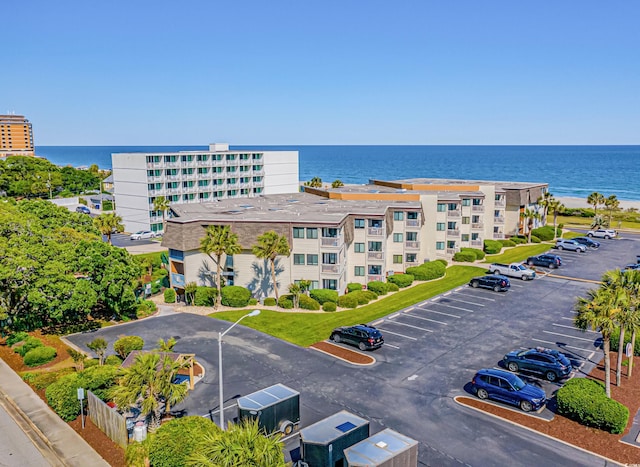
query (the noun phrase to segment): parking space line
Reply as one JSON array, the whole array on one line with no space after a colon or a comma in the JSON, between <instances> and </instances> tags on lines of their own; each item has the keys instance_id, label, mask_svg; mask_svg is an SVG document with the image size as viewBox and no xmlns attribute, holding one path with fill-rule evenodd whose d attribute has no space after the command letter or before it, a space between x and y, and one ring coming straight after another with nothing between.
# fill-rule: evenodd
<instances>
[{"instance_id":1,"label":"parking space line","mask_svg":"<svg viewBox=\"0 0 640 467\"><path fill-rule=\"evenodd\" d=\"M396 349L400 349L400 347L392 345L392 344L385 343L384 346L386 347L390 347Z\"/></svg>"},{"instance_id":2,"label":"parking space line","mask_svg":"<svg viewBox=\"0 0 640 467\"><path fill-rule=\"evenodd\" d=\"M475 298L483 300L495 302L496 300L495 298L481 297L479 297L475 295L472 295L461 293L456 294L468 297Z\"/></svg>"},{"instance_id":3,"label":"parking space line","mask_svg":"<svg viewBox=\"0 0 640 467\"><path fill-rule=\"evenodd\" d=\"M458 299L449 297L448 300L450 300L458 302L465 303L482 307L483 307L486 305L464 300L462 300Z\"/></svg>"},{"instance_id":4,"label":"parking space line","mask_svg":"<svg viewBox=\"0 0 640 467\"><path fill-rule=\"evenodd\" d=\"M400 315L398 314L400 313L396 313L394 314L389 316L388 319L392 319Z\"/></svg>"},{"instance_id":5,"label":"parking space line","mask_svg":"<svg viewBox=\"0 0 640 467\"><path fill-rule=\"evenodd\" d=\"M578 330L575 326L571 326L563 325L555 323L552 323L553 326L561 327L576 330ZM599 334L599 332L598 331L590 330L583 330L585 331L580 330L582 332L586 332Z\"/></svg>"},{"instance_id":6,"label":"parking space line","mask_svg":"<svg viewBox=\"0 0 640 467\"><path fill-rule=\"evenodd\" d=\"M593 349L586 349L573 346L569 345L563 345L562 347L570 348L578 351L589 352L593 352ZM557 342L553 342L534 338L531 339L534 341L548 344L557 345ZM581 358L585 358L587 357L583 357Z\"/></svg>"},{"instance_id":7,"label":"parking space line","mask_svg":"<svg viewBox=\"0 0 640 467\"><path fill-rule=\"evenodd\" d=\"M375 322L374 322L370 325L374 326L378 326L377 325L384 322L384 319L380 319L382 320L379 320Z\"/></svg>"},{"instance_id":8,"label":"parking space line","mask_svg":"<svg viewBox=\"0 0 640 467\"><path fill-rule=\"evenodd\" d=\"M438 305L459 310L468 312L473 313L476 311L474 310L465 308L452 305L450 305L443 303L439 303Z\"/></svg>"},{"instance_id":9,"label":"parking space line","mask_svg":"<svg viewBox=\"0 0 640 467\"><path fill-rule=\"evenodd\" d=\"M400 325L413 328L415 329L424 331L429 332L434 332L433 330L425 328L423 328L413 325L406 323L405 323L398 321L388 321L391 323Z\"/></svg>"},{"instance_id":10,"label":"parking space line","mask_svg":"<svg viewBox=\"0 0 640 467\"><path fill-rule=\"evenodd\" d=\"M461 316L448 313L446 313L430 309L426 308L420 308L421 311L425 311L442 315L460 319L461 317Z\"/></svg>"},{"instance_id":11,"label":"parking space line","mask_svg":"<svg viewBox=\"0 0 640 467\"><path fill-rule=\"evenodd\" d=\"M405 313L407 313L415 309L415 307L412 307L408 308L402 311Z\"/></svg>"},{"instance_id":12,"label":"parking space line","mask_svg":"<svg viewBox=\"0 0 640 467\"><path fill-rule=\"evenodd\" d=\"M413 318L436 323L444 325L448 325L448 323L436 320L423 317L413 314L411 315L404 315Z\"/></svg>"},{"instance_id":13,"label":"parking space line","mask_svg":"<svg viewBox=\"0 0 640 467\"><path fill-rule=\"evenodd\" d=\"M543 330L542 332L545 333L560 336L589 342L593 342L594 340L595 339L590 339L578 337L576 337L569 335Z\"/></svg>"},{"instance_id":14,"label":"parking space line","mask_svg":"<svg viewBox=\"0 0 640 467\"><path fill-rule=\"evenodd\" d=\"M398 336L406 338L412 340L416 341L418 339L416 338L398 333L390 331L386 329L384 329L378 328L378 329L386 334L389 334Z\"/></svg>"}]
</instances>

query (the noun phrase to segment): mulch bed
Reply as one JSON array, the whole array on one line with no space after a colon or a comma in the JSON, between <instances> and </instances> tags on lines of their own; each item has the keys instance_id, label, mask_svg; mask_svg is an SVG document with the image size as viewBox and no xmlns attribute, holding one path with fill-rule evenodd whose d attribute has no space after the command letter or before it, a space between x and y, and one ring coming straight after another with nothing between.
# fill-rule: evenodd
<instances>
[{"instance_id":1,"label":"mulch bed","mask_svg":"<svg viewBox=\"0 0 640 467\"><path fill-rule=\"evenodd\" d=\"M370 364L375 362L375 359L371 357L355 351L330 343L322 341L309 346L322 351L341 358L355 364L364 365Z\"/></svg>"},{"instance_id":2,"label":"mulch bed","mask_svg":"<svg viewBox=\"0 0 640 467\"><path fill-rule=\"evenodd\" d=\"M612 366L611 379L611 397L629 408L630 416L626 431L622 434L616 435L592 428L586 427L557 414L550 422L490 404L474 398L459 398L458 402L481 410L582 448L622 463L631 464L636 464L640 462L640 448L621 442L621 438L628 433L633 422L633 418L640 407L640 358L636 357L634 361L634 367L631 380L627 376L628 367L623 367L622 374L621 387L615 386L615 363L617 359L617 353L611 351L611 362ZM589 378L604 382L604 361L590 373Z\"/></svg>"}]
</instances>

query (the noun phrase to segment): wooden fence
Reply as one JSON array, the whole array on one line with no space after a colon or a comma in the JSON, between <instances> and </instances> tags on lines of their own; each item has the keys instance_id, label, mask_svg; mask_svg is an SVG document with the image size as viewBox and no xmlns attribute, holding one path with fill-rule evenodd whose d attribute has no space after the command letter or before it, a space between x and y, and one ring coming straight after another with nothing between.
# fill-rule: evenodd
<instances>
[{"instance_id":1,"label":"wooden fence","mask_svg":"<svg viewBox=\"0 0 640 467\"><path fill-rule=\"evenodd\" d=\"M124 449L126 449L128 442L128 434L125 417L120 414L115 410L110 407L91 392L87 390L88 398L88 405L89 415L94 424L102 430L107 436Z\"/></svg>"}]
</instances>

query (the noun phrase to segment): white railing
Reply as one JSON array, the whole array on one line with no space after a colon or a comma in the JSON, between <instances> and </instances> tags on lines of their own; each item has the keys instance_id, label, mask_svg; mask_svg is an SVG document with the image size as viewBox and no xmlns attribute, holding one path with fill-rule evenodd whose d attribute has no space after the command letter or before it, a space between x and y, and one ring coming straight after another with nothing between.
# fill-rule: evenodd
<instances>
[{"instance_id":1,"label":"white railing","mask_svg":"<svg viewBox=\"0 0 640 467\"><path fill-rule=\"evenodd\" d=\"M460 217L461 215L460 211L458 210L448 210L447 212L447 216L450 217Z\"/></svg>"},{"instance_id":2,"label":"white railing","mask_svg":"<svg viewBox=\"0 0 640 467\"><path fill-rule=\"evenodd\" d=\"M498 207L504 207L505 205L505 201L503 200L495 200L495 206Z\"/></svg>"},{"instance_id":3,"label":"white railing","mask_svg":"<svg viewBox=\"0 0 640 467\"><path fill-rule=\"evenodd\" d=\"M453 255L458 252L459 252L459 248L447 248L446 250L447 254L452 255Z\"/></svg>"},{"instance_id":4,"label":"white railing","mask_svg":"<svg viewBox=\"0 0 640 467\"><path fill-rule=\"evenodd\" d=\"M147 162L147 168L151 169L152 168L160 168L164 167L164 163L161 161L159 162Z\"/></svg>"},{"instance_id":5,"label":"white railing","mask_svg":"<svg viewBox=\"0 0 640 467\"><path fill-rule=\"evenodd\" d=\"M472 207L472 211L475 212L484 212L484 210L485 210L483 205L473 205Z\"/></svg>"},{"instance_id":6,"label":"white railing","mask_svg":"<svg viewBox=\"0 0 640 467\"><path fill-rule=\"evenodd\" d=\"M321 272L323 273L338 274L339 272L339 265L335 264L322 264L321 267Z\"/></svg>"},{"instance_id":7,"label":"white railing","mask_svg":"<svg viewBox=\"0 0 640 467\"><path fill-rule=\"evenodd\" d=\"M420 225L420 221L411 219L412 220L406 220L406 224L404 224L408 227L419 227Z\"/></svg>"},{"instance_id":8,"label":"white railing","mask_svg":"<svg viewBox=\"0 0 640 467\"><path fill-rule=\"evenodd\" d=\"M408 249L419 249L420 247L420 242L418 241L406 241L405 243L405 247Z\"/></svg>"},{"instance_id":9,"label":"white railing","mask_svg":"<svg viewBox=\"0 0 640 467\"><path fill-rule=\"evenodd\" d=\"M505 220L504 217L494 217L494 223L497 224L504 224Z\"/></svg>"},{"instance_id":10,"label":"white railing","mask_svg":"<svg viewBox=\"0 0 640 467\"><path fill-rule=\"evenodd\" d=\"M368 235L371 236L383 236L384 234L384 229L380 227L369 227L367 230Z\"/></svg>"},{"instance_id":11,"label":"white railing","mask_svg":"<svg viewBox=\"0 0 640 467\"><path fill-rule=\"evenodd\" d=\"M383 258L383 252L379 251L375 251L377 252L368 252L368 259L378 260L382 260Z\"/></svg>"},{"instance_id":12,"label":"white railing","mask_svg":"<svg viewBox=\"0 0 640 467\"><path fill-rule=\"evenodd\" d=\"M504 233L493 233L493 238L496 239L504 239Z\"/></svg>"},{"instance_id":13,"label":"white railing","mask_svg":"<svg viewBox=\"0 0 640 467\"><path fill-rule=\"evenodd\" d=\"M147 177L147 180L151 182L160 182L165 180L165 179L164 175L158 175L160 176L155 176Z\"/></svg>"},{"instance_id":14,"label":"white railing","mask_svg":"<svg viewBox=\"0 0 640 467\"><path fill-rule=\"evenodd\" d=\"M472 247L483 247L483 241L481 240L471 240L470 244L471 244Z\"/></svg>"},{"instance_id":15,"label":"white railing","mask_svg":"<svg viewBox=\"0 0 640 467\"><path fill-rule=\"evenodd\" d=\"M482 229L484 228L484 224L481 222L477 222L479 223L472 223L471 226L472 229Z\"/></svg>"},{"instance_id":16,"label":"white railing","mask_svg":"<svg viewBox=\"0 0 640 467\"><path fill-rule=\"evenodd\" d=\"M321 246L326 247L338 247L342 245L343 241L342 242L342 237L321 237Z\"/></svg>"},{"instance_id":17,"label":"white railing","mask_svg":"<svg viewBox=\"0 0 640 467\"><path fill-rule=\"evenodd\" d=\"M449 236L456 237L460 236L460 231L455 229L448 229L447 231L447 235Z\"/></svg>"},{"instance_id":18,"label":"white railing","mask_svg":"<svg viewBox=\"0 0 640 467\"><path fill-rule=\"evenodd\" d=\"M368 275L368 282L377 281L382 281L384 280L383 275Z\"/></svg>"}]
</instances>

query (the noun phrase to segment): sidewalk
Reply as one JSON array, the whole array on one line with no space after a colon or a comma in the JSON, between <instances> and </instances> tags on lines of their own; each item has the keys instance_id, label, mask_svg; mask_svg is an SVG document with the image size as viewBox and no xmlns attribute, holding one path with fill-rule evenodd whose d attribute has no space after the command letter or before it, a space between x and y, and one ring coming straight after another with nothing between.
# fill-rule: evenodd
<instances>
[{"instance_id":1,"label":"sidewalk","mask_svg":"<svg viewBox=\"0 0 640 467\"><path fill-rule=\"evenodd\" d=\"M68 425L58 417L4 361L0 359L0 402L37 448L52 466L105 467L110 466L97 452Z\"/></svg>"}]
</instances>

